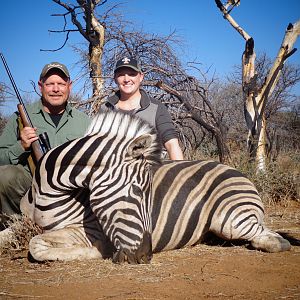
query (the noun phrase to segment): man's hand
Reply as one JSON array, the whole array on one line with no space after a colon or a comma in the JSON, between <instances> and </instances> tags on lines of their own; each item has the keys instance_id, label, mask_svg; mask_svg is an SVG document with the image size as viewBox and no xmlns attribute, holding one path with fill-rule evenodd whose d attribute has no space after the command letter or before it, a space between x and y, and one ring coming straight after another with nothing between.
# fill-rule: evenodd
<instances>
[{"instance_id":1,"label":"man's hand","mask_svg":"<svg viewBox=\"0 0 300 300\"><path fill-rule=\"evenodd\" d=\"M31 145L34 141L38 140L38 137L36 133L37 132L37 128L28 127L24 127L21 131L20 134L21 144L23 148L25 151L29 150L29 149Z\"/></svg>"}]
</instances>

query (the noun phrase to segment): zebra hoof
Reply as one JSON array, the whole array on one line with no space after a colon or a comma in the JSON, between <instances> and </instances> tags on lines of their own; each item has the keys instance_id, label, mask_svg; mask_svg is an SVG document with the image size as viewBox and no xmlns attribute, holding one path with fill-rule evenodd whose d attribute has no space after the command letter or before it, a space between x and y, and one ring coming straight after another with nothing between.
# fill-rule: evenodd
<instances>
[{"instance_id":1,"label":"zebra hoof","mask_svg":"<svg viewBox=\"0 0 300 300\"><path fill-rule=\"evenodd\" d=\"M260 236L256 237L251 241L251 245L256 249L272 253L279 252L287 251L291 249L291 245L288 240L285 239L278 235L274 236L273 235L267 236L269 235L265 236Z\"/></svg>"}]
</instances>

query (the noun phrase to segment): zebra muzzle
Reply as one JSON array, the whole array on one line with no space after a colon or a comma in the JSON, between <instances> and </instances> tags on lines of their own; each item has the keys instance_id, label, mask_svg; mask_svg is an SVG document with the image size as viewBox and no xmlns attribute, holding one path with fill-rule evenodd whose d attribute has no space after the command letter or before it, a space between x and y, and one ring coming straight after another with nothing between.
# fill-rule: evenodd
<instances>
[{"instance_id":1,"label":"zebra muzzle","mask_svg":"<svg viewBox=\"0 0 300 300\"><path fill-rule=\"evenodd\" d=\"M137 250L135 254L136 260L137 258L137 263L141 264L142 263L146 263L146 264L150 263L150 262L152 258L152 238L150 233L149 232L145 232L143 235L143 239L141 244L139 248Z\"/></svg>"},{"instance_id":2,"label":"zebra muzzle","mask_svg":"<svg viewBox=\"0 0 300 300\"><path fill-rule=\"evenodd\" d=\"M152 240L151 235L149 232L145 232L141 243L137 250L135 252L131 252L127 249L121 248L118 251L113 254L113 262L116 263L120 264L126 262L130 264L149 264L152 258Z\"/></svg>"}]
</instances>

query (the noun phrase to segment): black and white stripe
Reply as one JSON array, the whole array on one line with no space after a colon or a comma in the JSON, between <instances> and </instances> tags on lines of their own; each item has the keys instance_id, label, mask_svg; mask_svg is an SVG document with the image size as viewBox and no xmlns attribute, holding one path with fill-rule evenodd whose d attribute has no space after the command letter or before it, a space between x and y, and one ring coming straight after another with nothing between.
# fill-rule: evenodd
<instances>
[{"instance_id":1,"label":"black and white stripe","mask_svg":"<svg viewBox=\"0 0 300 300\"><path fill-rule=\"evenodd\" d=\"M160 153L155 134L147 124L127 115L111 112L107 115L101 114L97 116L86 136L63 145L46 154L37 169L32 188L24 202L23 210L48 232L32 239L30 251L37 260L52 259L68 260L78 258L82 259L108 256L114 250L114 262L122 262L126 260L132 263L149 262L153 252L181 248L202 242L207 233L211 232L226 240L247 240L255 248L270 252L284 251L290 249L290 243L277 234L264 226L264 208L257 191L252 183L242 174L234 168L212 161L185 161L165 162L161 165L156 163ZM59 246L53 247L53 241L60 241Z\"/></svg>"},{"instance_id":2,"label":"black and white stripe","mask_svg":"<svg viewBox=\"0 0 300 300\"><path fill-rule=\"evenodd\" d=\"M99 114L91 125L90 129L85 136L57 147L48 152L41 160L36 170L31 189L22 201L21 208L23 212L31 217L46 233L75 227L83 229L77 238L83 240L85 245L91 246L99 240L103 239L103 231L116 249L116 260L140 260L141 257L130 257L131 253L135 253L139 247L148 248L151 256L151 203L152 173L149 168L160 159L160 147L156 140L156 132L146 123L137 118L121 113L109 112L105 114ZM150 257L143 257L146 262Z\"/></svg>"},{"instance_id":3,"label":"black and white stripe","mask_svg":"<svg viewBox=\"0 0 300 300\"><path fill-rule=\"evenodd\" d=\"M154 252L180 248L199 243L204 239L206 234L210 232L226 240L243 240L250 241L254 247L271 252L286 250L290 247L289 243L276 233L264 227L264 207L255 187L245 176L235 169L214 161L178 161L166 163L158 168L154 176L152 221L153 225L152 240Z\"/></svg>"}]
</instances>

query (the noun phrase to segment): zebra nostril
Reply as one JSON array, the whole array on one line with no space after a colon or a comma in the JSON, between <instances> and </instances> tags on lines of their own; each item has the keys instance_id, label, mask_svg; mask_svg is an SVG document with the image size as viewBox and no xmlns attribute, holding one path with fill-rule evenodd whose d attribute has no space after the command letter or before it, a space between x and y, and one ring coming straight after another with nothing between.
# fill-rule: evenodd
<instances>
[{"instance_id":1,"label":"zebra nostril","mask_svg":"<svg viewBox=\"0 0 300 300\"><path fill-rule=\"evenodd\" d=\"M153 255L152 256L152 251L150 255L149 253L146 257L147 259L146 263L150 263L152 259Z\"/></svg>"},{"instance_id":2,"label":"zebra nostril","mask_svg":"<svg viewBox=\"0 0 300 300\"><path fill-rule=\"evenodd\" d=\"M141 243L135 254L136 256L137 262L141 264L142 263L146 263L146 264L150 263L150 262L152 258L152 238L150 233L149 232L145 232Z\"/></svg>"},{"instance_id":3,"label":"zebra nostril","mask_svg":"<svg viewBox=\"0 0 300 300\"><path fill-rule=\"evenodd\" d=\"M125 262L126 260L127 262L127 256L125 252L121 249L117 250L113 255L112 262L117 264L121 264Z\"/></svg>"},{"instance_id":4,"label":"zebra nostril","mask_svg":"<svg viewBox=\"0 0 300 300\"><path fill-rule=\"evenodd\" d=\"M135 255L133 254L129 254L127 257L127 262L130 264L135 264L139 263L137 260Z\"/></svg>"},{"instance_id":5,"label":"zebra nostril","mask_svg":"<svg viewBox=\"0 0 300 300\"><path fill-rule=\"evenodd\" d=\"M141 262L139 263L149 264L151 262L152 256L152 255L147 254L141 257Z\"/></svg>"}]
</instances>

